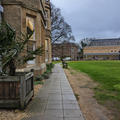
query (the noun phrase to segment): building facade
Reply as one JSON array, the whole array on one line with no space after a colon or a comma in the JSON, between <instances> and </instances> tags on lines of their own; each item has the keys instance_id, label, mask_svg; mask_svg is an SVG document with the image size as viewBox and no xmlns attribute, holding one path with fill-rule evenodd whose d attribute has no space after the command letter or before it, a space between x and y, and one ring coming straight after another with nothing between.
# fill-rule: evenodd
<instances>
[{"instance_id":1,"label":"building facade","mask_svg":"<svg viewBox=\"0 0 120 120\"><path fill-rule=\"evenodd\" d=\"M65 42L60 44L58 43L57 45L57 43L52 46L52 56L53 60L56 60L62 58L66 58L67 59L68 57L68 60L78 60L78 53L79 49L77 45L74 43Z\"/></svg>"},{"instance_id":2,"label":"building facade","mask_svg":"<svg viewBox=\"0 0 120 120\"><path fill-rule=\"evenodd\" d=\"M50 5L50 1L49 0L45 0L46 2L45 6L46 20L46 34L45 47L45 62L50 63L52 62L52 53L51 40L51 14Z\"/></svg>"},{"instance_id":3,"label":"building facade","mask_svg":"<svg viewBox=\"0 0 120 120\"><path fill-rule=\"evenodd\" d=\"M99 40L95 39L97 40L92 40L90 44L84 48L84 59L87 60L120 60L120 39L97 39Z\"/></svg>"},{"instance_id":4,"label":"building facade","mask_svg":"<svg viewBox=\"0 0 120 120\"><path fill-rule=\"evenodd\" d=\"M27 70L33 69L37 72L41 72L45 71L46 67L46 63L50 63L51 61L51 30L50 11L50 1L48 0L3 0L2 3L4 10L3 19L13 27L16 31L17 35L20 35L22 31L22 33L29 33L30 31L34 31L33 35L29 41L29 42L26 49L33 50L34 50L37 48L42 46L45 52L44 53L42 56L36 56L36 59L28 62L27 64L23 66L22 70L25 71L29 71ZM25 54L24 52L23 54Z\"/></svg>"}]
</instances>

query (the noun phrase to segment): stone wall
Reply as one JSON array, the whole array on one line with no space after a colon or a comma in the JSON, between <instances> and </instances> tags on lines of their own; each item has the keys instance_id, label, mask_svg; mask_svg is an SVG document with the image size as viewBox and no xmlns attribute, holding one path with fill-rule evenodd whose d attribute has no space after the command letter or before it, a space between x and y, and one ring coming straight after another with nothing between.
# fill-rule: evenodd
<instances>
[{"instance_id":1,"label":"stone wall","mask_svg":"<svg viewBox=\"0 0 120 120\"><path fill-rule=\"evenodd\" d=\"M40 0L3 0L3 4L21 4L26 6L27 7L34 8L35 9L39 9L40 10L41 9L40 5L40 3L41 5Z\"/></svg>"},{"instance_id":2,"label":"stone wall","mask_svg":"<svg viewBox=\"0 0 120 120\"><path fill-rule=\"evenodd\" d=\"M14 5L8 6L10 5L6 6L3 5L4 9L4 13L3 17L5 17L3 19L8 23L16 30L17 34L20 34L21 30L21 13L22 15L21 11L21 7L19 6Z\"/></svg>"}]
</instances>

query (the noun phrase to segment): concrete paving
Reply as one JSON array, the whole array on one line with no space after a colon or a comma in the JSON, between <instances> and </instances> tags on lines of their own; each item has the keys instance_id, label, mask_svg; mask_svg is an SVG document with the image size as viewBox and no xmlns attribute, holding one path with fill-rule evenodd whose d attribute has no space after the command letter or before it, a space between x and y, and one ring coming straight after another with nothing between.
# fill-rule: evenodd
<instances>
[{"instance_id":1,"label":"concrete paving","mask_svg":"<svg viewBox=\"0 0 120 120\"><path fill-rule=\"evenodd\" d=\"M75 97L71 87L65 74L63 69L62 68L58 63L54 68L51 77L45 82L44 86L39 92L39 93L35 99L31 102L26 111L26 113L28 113L29 118L25 118L21 120L84 120L83 116L80 109L77 101Z\"/></svg>"}]
</instances>

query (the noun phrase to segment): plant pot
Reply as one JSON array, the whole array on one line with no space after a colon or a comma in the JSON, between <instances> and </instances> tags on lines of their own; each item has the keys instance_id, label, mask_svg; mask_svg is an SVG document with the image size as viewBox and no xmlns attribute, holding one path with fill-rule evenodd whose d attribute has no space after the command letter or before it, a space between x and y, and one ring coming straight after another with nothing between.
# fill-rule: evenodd
<instances>
[{"instance_id":1,"label":"plant pot","mask_svg":"<svg viewBox=\"0 0 120 120\"><path fill-rule=\"evenodd\" d=\"M25 107L33 96L34 94L34 88L33 73L31 72L29 73L16 73L16 76L0 76L0 108L17 108L24 109Z\"/></svg>"}]
</instances>

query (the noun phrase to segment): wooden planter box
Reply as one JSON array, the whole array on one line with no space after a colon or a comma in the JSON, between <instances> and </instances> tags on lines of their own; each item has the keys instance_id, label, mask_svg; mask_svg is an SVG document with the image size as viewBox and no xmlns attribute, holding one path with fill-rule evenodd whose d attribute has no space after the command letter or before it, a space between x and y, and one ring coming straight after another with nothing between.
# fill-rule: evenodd
<instances>
[{"instance_id":1,"label":"wooden planter box","mask_svg":"<svg viewBox=\"0 0 120 120\"><path fill-rule=\"evenodd\" d=\"M25 107L32 98L34 94L34 89L33 85L34 87L33 73L29 72L31 73L17 73L17 75L15 76L11 76L3 77L5 78L0 77L0 108L17 108L24 109Z\"/></svg>"}]
</instances>

